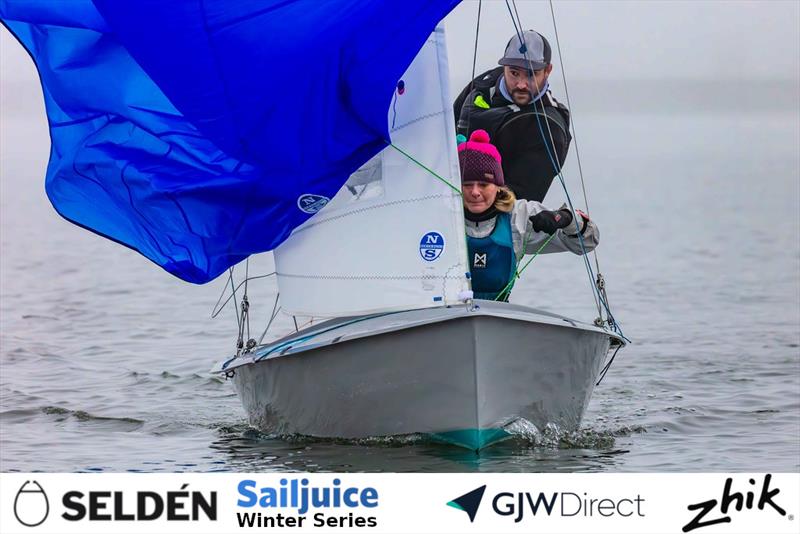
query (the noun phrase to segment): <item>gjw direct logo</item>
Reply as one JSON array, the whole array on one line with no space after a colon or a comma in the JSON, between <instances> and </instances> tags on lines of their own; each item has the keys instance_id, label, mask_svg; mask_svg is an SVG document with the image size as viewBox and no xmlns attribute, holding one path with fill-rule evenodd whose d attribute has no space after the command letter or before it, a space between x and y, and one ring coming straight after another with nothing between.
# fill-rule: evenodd
<instances>
[{"instance_id":1,"label":"gjw direct logo","mask_svg":"<svg viewBox=\"0 0 800 534\"><path fill-rule=\"evenodd\" d=\"M541 515L563 517L629 517L633 516L644 517L642 506L645 500L638 494L634 497L617 499L591 496L586 493L560 492L511 492L503 491L495 494L491 500L491 510L499 516L512 518L515 523ZM447 505L462 511L468 515L470 522L474 522L486 490L486 485L477 488L448 502Z\"/></svg>"},{"instance_id":2,"label":"gjw direct logo","mask_svg":"<svg viewBox=\"0 0 800 534\"><path fill-rule=\"evenodd\" d=\"M447 505L463 511L468 515L470 522L474 522L475 518L486 488L486 484L447 503Z\"/></svg>"},{"instance_id":3,"label":"gjw direct logo","mask_svg":"<svg viewBox=\"0 0 800 534\"><path fill-rule=\"evenodd\" d=\"M63 511L60 515L61 519L71 522L87 521L114 522L153 521L159 519L170 521L180 521L217 520L217 492L188 491L188 484L183 484L178 490L162 492L152 491L87 491L71 490L64 493L60 500ZM40 484L36 480L24 482L15 496L13 511L18 522L27 527L36 527L44 523L50 514L50 499Z\"/></svg>"},{"instance_id":4,"label":"gjw direct logo","mask_svg":"<svg viewBox=\"0 0 800 534\"><path fill-rule=\"evenodd\" d=\"M787 511L773 500L781 491L777 488L771 489L770 485L772 478L772 474L766 474L761 484L758 494L758 500L755 499L756 492L748 491L744 494L733 490L733 478L727 478L723 488L720 500L714 499L688 505L687 509L692 512L697 511L695 516L682 528L683 532L689 532L696 529L723 523L729 523L733 520L728 514L733 511L739 512L744 509L751 510L756 507L760 510L771 510L782 516L787 516ZM752 486L756 486L756 480L751 478L748 483ZM714 514L716 506L720 506L718 512ZM788 515L789 520L793 520L794 516Z\"/></svg>"}]
</instances>

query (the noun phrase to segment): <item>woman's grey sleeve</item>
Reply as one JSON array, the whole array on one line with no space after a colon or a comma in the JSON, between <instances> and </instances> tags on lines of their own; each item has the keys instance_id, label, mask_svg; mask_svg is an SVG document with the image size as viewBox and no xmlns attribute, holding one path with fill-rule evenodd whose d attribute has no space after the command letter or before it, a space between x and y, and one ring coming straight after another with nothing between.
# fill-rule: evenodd
<instances>
[{"instance_id":1,"label":"woman's grey sleeve","mask_svg":"<svg viewBox=\"0 0 800 534\"><path fill-rule=\"evenodd\" d=\"M591 251L599 244L599 229L593 221L585 219L580 213L573 215L573 223L567 228L559 229L546 246L542 249L541 253L570 252L580 255L584 252L580 241L582 236L586 253ZM525 230L523 235L525 254L534 254L550 236L546 233L533 231L529 218L539 212L548 209L539 202L530 201L526 202L518 202L515 208L517 221L525 223ZM562 205L561 209L566 209L566 205Z\"/></svg>"}]
</instances>

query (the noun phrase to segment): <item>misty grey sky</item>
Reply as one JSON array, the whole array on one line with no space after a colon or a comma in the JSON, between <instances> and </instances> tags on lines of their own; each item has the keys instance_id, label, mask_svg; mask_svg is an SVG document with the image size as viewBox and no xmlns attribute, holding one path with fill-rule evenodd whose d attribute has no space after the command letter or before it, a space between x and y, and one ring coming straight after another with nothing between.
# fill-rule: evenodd
<instances>
[{"instance_id":1,"label":"misty grey sky","mask_svg":"<svg viewBox=\"0 0 800 534\"><path fill-rule=\"evenodd\" d=\"M735 83L766 79L800 82L800 0L720 1L660 1L556 0L554 4L560 43L569 80L729 80ZM453 91L465 83L471 71L478 0L464 0L446 20ZM478 71L494 66L513 30L505 2L501 0L484 0L478 56ZM35 68L22 49L3 28L0 37L0 92L19 91L38 93ZM542 0L516 0L523 27L539 30L556 46L549 4Z\"/></svg>"},{"instance_id":2,"label":"misty grey sky","mask_svg":"<svg viewBox=\"0 0 800 534\"><path fill-rule=\"evenodd\" d=\"M738 80L755 78L789 80L800 80L800 0L723 1L662 1L554 0L554 7L559 39L568 75L574 79L655 79ZM483 0L477 68L495 66L508 39L515 32L504 0ZM447 19L451 71L470 73L471 69L478 0L468 0L461 3ZM548 38L555 50L556 44L549 2L541 0L516 0L523 28L537 30Z\"/></svg>"}]
</instances>

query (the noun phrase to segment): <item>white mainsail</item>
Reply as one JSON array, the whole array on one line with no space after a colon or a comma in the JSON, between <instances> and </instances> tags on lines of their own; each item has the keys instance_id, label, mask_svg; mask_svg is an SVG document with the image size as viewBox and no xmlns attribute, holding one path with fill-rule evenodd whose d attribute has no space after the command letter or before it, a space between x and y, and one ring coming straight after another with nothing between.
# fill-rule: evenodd
<instances>
[{"instance_id":1,"label":"white mainsail","mask_svg":"<svg viewBox=\"0 0 800 534\"><path fill-rule=\"evenodd\" d=\"M323 209L292 234L274 253L283 310L292 314L323 317L355 315L403 309L442 306L458 302L462 292L469 289L467 254L461 196L456 188L460 185L452 105L449 98L447 55L444 30L441 24L426 42L402 78L402 89L396 92L388 117L393 147L387 147L350 177L347 183Z\"/></svg>"}]
</instances>

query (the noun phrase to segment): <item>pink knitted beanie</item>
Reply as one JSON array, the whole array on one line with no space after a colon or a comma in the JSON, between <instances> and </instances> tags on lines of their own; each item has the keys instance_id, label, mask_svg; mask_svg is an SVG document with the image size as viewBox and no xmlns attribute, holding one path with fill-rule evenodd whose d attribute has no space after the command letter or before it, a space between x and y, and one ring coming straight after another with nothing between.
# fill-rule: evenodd
<instances>
[{"instance_id":1,"label":"pink knitted beanie","mask_svg":"<svg viewBox=\"0 0 800 534\"><path fill-rule=\"evenodd\" d=\"M492 183L498 186L504 186L504 177L501 162L501 157L495 146L491 144L488 133L484 130L476 130L471 135L469 140L460 144L458 148L459 161L461 169L461 182L483 182Z\"/></svg>"}]
</instances>

